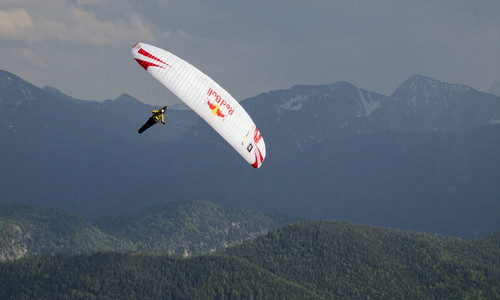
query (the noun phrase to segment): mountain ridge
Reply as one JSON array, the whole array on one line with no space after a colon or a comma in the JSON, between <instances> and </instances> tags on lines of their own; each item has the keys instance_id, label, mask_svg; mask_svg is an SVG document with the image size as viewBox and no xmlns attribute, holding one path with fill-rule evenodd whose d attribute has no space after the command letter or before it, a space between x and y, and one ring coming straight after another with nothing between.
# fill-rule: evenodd
<instances>
[{"instance_id":1,"label":"mountain ridge","mask_svg":"<svg viewBox=\"0 0 500 300\"><path fill-rule=\"evenodd\" d=\"M154 204L190 199L201 199L224 205L263 210L310 218L327 218L468 237L482 236L498 229L500 224L494 216L500 214L497 196L500 192L494 179L500 176L499 138L498 113L500 98L468 88L453 88L454 94L449 94L450 88L438 88L443 94L430 93L430 98L417 96L417 114L409 114L415 92L410 89L411 81L434 82L432 86L446 86L451 85L416 75L409 79L406 89L401 88L397 94L400 100L395 106L390 97L367 91L345 82L316 86L296 86L289 90L279 90L261 94L240 102L257 124L266 142L268 156L262 171L249 170L234 151L206 124L192 111L167 109L166 126L156 125L140 136L136 131L150 115L152 107L123 95L117 100L83 103L63 100L21 81L7 89L0 89L0 136L5 146L0 148L0 165L5 166L0 173L0 181L5 185L0 191L1 202L36 203L69 208L87 216L108 216L126 213ZM19 108L15 111L6 109L5 102ZM158 189L165 192L163 197L158 197ZM445 99L450 105L442 106Z\"/></svg>"},{"instance_id":2,"label":"mountain ridge","mask_svg":"<svg viewBox=\"0 0 500 300\"><path fill-rule=\"evenodd\" d=\"M28 204L0 204L0 261L17 259L35 255L58 254L77 254L114 251L123 252L136 251L153 254L198 255L220 251L230 245L264 234L269 230L300 219L282 215L225 207L204 201L192 200L152 206L132 213L111 218L97 219L90 219L66 209Z\"/></svg>"}]
</instances>

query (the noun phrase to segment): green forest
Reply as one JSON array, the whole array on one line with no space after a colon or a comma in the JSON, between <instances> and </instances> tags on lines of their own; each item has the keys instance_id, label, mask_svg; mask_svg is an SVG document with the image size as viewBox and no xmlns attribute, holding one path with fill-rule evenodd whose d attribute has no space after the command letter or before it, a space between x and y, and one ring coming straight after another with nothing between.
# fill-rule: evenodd
<instances>
[{"instance_id":1,"label":"green forest","mask_svg":"<svg viewBox=\"0 0 500 300\"><path fill-rule=\"evenodd\" d=\"M192 200L175 202L150 207L130 214L100 219L88 219L66 209L33 205L0 205L0 260L9 260L33 255L54 254L80 254L113 251L118 252L137 251L155 254L173 254L186 256L210 253L222 250L228 246L265 233L269 230L294 222L300 219L277 214L221 206L209 202Z\"/></svg>"},{"instance_id":2,"label":"green forest","mask_svg":"<svg viewBox=\"0 0 500 300\"><path fill-rule=\"evenodd\" d=\"M354 298L359 299L500 299L500 232L480 239L464 240L456 238L331 221L302 221L271 230L266 234L229 247L217 253L183 257L176 255L157 255L138 252L101 252L89 254L78 254L38 255L0 263L0 298L69 299L81 298L90 299L330 299Z\"/></svg>"}]
</instances>

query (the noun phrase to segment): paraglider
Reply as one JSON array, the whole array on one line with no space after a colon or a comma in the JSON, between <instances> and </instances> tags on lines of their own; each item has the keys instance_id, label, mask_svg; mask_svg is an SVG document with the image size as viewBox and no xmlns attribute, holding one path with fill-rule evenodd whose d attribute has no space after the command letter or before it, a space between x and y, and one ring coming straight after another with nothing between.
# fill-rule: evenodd
<instances>
[{"instance_id":1,"label":"paraglider","mask_svg":"<svg viewBox=\"0 0 500 300\"><path fill-rule=\"evenodd\" d=\"M187 62L167 51L144 43L137 43L132 48L132 54L136 61L150 74L172 92L202 118L217 132L251 165L256 169L261 166L266 155L266 148L262 136L251 118L241 105L224 89L208 76Z\"/></svg>"},{"instance_id":2,"label":"paraglider","mask_svg":"<svg viewBox=\"0 0 500 300\"><path fill-rule=\"evenodd\" d=\"M164 107L158 110L153 110L152 112L153 114L148 120L138 131L139 134L143 133L146 130L160 121L165 125L167 124L164 121L164 114L166 110L167 106Z\"/></svg>"}]
</instances>

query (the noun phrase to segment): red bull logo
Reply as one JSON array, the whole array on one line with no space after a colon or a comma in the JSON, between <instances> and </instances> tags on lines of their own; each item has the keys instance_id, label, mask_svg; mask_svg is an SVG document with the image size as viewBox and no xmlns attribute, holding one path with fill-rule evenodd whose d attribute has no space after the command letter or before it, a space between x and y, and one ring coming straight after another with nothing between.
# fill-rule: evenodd
<instances>
[{"instance_id":1,"label":"red bull logo","mask_svg":"<svg viewBox=\"0 0 500 300\"><path fill-rule=\"evenodd\" d=\"M224 117L227 116L222 113L219 105L211 103L208 99L207 101L207 104L209 107L213 115L216 116L224 118Z\"/></svg>"},{"instance_id":2,"label":"red bull logo","mask_svg":"<svg viewBox=\"0 0 500 300\"><path fill-rule=\"evenodd\" d=\"M228 115L232 115L234 112L234 108L225 100L218 94L213 90L210 87L207 92L207 104L209 107L213 115L219 117L224 118ZM225 115L222 111L223 108L227 112Z\"/></svg>"}]
</instances>

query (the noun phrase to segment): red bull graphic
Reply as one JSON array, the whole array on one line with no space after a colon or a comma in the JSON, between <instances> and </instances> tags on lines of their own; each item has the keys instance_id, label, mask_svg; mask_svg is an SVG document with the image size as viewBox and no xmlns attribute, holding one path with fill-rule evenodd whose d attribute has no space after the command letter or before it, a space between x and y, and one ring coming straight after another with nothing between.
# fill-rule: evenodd
<instances>
[{"instance_id":1,"label":"red bull graphic","mask_svg":"<svg viewBox=\"0 0 500 300\"><path fill-rule=\"evenodd\" d=\"M156 63L136 58L136 60L146 71L150 66L154 67L163 68L167 67L174 68L168 64L160 59L154 56L142 48L141 47L141 46L137 44L132 48L138 48L138 54L140 54L157 62L159 63Z\"/></svg>"},{"instance_id":2,"label":"red bull graphic","mask_svg":"<svg viewBox=\"0 0 500 300\"><path fill-rule=\"evenodd\" d=\"M213 104L208 100L207 99L207 104L209 107L213 115L216 116L224 118L227 115L222 114L221 110L219 105L215 104Z\"/></svg>"},{"instance_id":3,"label":"red bull graphic","mask_svg":"<svg viewBox=\"0 0 500 300\"><path fill-rule=\"evenodd\" d=\"M234 108L228 103L218 94L212 89L210 87L207 92L207 104L209 107L213 115L220 117L224 119L227 115L231 116L234 112ZM222 111L222 109L225 109L227 113L225 115Z\"/></svg>"}]
</instances>

